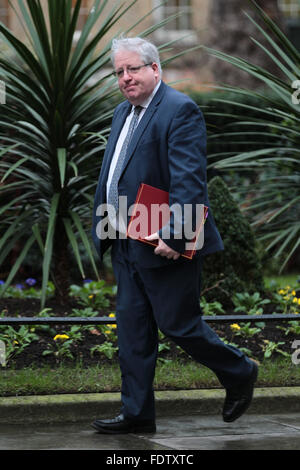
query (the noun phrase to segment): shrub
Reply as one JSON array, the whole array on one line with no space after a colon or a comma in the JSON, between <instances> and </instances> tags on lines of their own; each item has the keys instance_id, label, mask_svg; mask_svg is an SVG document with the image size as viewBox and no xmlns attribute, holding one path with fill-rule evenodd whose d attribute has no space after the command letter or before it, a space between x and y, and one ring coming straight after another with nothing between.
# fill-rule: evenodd
<instances>
[{"instance_id":1,"label":"shrub","mask_svg":"<svg viewBox=\"0 0 300 470\"><path fill-rule=\"evenodd\" d=\"M263 292L263 280L261 264L256 251L256 243L254 235L249 223L240 210L230 193L228 187L221 177L217 176L209 182L208 187L211 208L218 228L224 243L225 250L205 257L203 272L202 291L207 301L218 301L227 306L232 305L232 298L235 293L247 291L248 292Z\"/></svg>"}]
</instances>

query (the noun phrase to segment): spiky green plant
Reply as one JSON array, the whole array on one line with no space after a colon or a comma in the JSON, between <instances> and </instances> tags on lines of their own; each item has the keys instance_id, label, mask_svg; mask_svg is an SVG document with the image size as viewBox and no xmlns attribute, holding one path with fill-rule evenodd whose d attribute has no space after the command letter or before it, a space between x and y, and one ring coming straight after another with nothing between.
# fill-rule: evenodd
<instances>
[{"instance_id":1,"label":"spiky green plant","mask_svg":"<svg viewBox=\"0 0 300 470\"><path fill-rule=\"evenodd\" d=\"M266 69L239 58L208 48L209 53L256 77L263 85L262 89L253 90L227 86L219 87L235 93L235 100L227 102L236 106L236 114L230 117L232 122L220 132L211 134L209 138L219 140L225 136L235 142L235 137L241 143L240 138L244 136L244 144L255 140L260 135L269 140L269 146L235 154L218 152L210 157L210 165L224 172L235 170L241 171L253 171L257 179L248 187L234 188L244 199L244 208L251 219L259 239L265 244L266 250L281 261L281 272L300 245L300 223L299 219L300 207L300 134L299 128L300 116L300 103L297 98L300 85L298 81L300 77L300 54L280 29L254 0L249 0L263 21L264 27L260 26L251 16L247 15L268 43L267 47L254 38L250 38L278 67L278 74L271 73ZM261 107L243 103L242 96L259 98ZM242 112L246 108L255 112L255 118L245 118Z\"/></svg>"},{"instance_id":2,"label":"spiky green plant","mask_svg":"<svg viewBox=\"0 0 300 470\"><path fill-rule=\"evenodd\" d=\"M15 57L0 54L0 78L6 83L6 104L0 106L0 152L0 191L2 203L0 210L0 266L14 250L17 255L5 283L2 293L6 290L31 250L38 244L41 252L42 266L42 307L45 302L47 285L50 273L55 284L57 298L62 301L67 298L70 282L70 257L74 256L83 279L85 275L82 250L87 256L97 278L98 272L89 236L91 216L91 205L114 106L120 98L115 80L110 72L103 73L109 65L109 54L112 37L111 29L138 0L124 4L117 1L95 0L77 43L74 38L82 0L48 0L46 11L42 7L40 0L17 0L20 19L26 33L26 43L16 38L10 30L0 23L0 36ZM174 18L169 18L163 22L147 29L141 35L147 35ZM151 13L150 11L127 30L127 34ZM96 49L101 40L102 49ZM171 43L161 46L167 49Z\"/></svg>"}]
</instances>

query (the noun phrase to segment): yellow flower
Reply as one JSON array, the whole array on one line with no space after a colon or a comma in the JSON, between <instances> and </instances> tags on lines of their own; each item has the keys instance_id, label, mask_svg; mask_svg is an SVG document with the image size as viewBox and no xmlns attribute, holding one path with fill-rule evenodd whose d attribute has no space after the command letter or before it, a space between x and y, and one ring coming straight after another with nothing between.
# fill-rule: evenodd
<instances>
[{"instance_id":1,"label":"yellow flower","mask_svg":"<svg viewBox=\"0 0 300 470\"><path fill-rule=\"evenodd\" d=\"M280 289L278 292L279 294L284 295L286 294L286 291L284 289Z\"/></svg>"},{"instance_id":2,"label":"yellow flower","mask_svg":"<svg viewBox=\"0 0 300 470\"><path fill-rule=\"evenodd\" d=\"M240 330L241 328L238 324L234 323L236 324L231 324L230 327L232 330Z\"/></svg>"},{"instance_id":3,"label":"yellow flower","mask_svg":"<svg viewBox=\"0 0 300 470\"><path fill-rule=\"evenodd\" d=\"M300 299L299 299L296 297L293 298L293 303L298 303L298 302Z\"/></svg>"},{"instance_id":4,"label":"yellow flower","mask_svg":"<svg viewBox=\"0 0 300 470\"><path fill-rule=\"evenodd\" d=\"M300 298L298 298L298 303L300 306Z\"/></svg>"},{"instance_id":5,"label":"yellow flower","mask_svg":"<svg viewBox=\"0 0 300 470\"><path fill-rule=\"evenodd\" d=\"M114 318L115 318L115 312L114 314L113 312L109 314L109 317Z\"/></svg>"},{"instance_id":6,"label":"yellow flower","mask_svg":"<svg viewBox=\"0 0 300 470\"><path fill-rule=\"evenodd\" d=\"M107 330L106 329L105 334L111 334L111 330Z\"/></svg>"},{"instance_id":7,"label":"yellow flower","mask_svg":"<svg viewBox=\"0 0 300 470\"><path fill-rule=\"evenodd\" d=\"M60 340L64 341L63 340L69 339L69 336L65 334L57 334L53 339L54 339L54 341Z\"/></svg>"},{"instance_id":8,"label":"yellow flower","mask_svg":"<svg viewBox=\"0 0 300 470\"><path fill-rule=\"evenodd\" d=\"M296 293L294 289L291 293L293 296L296 296Z\"/></svg>"},{"instance_id":9,"label":"yellow flower","mask_svg":"<svg viewBox=\"0 0 300 470\"><path fill-rule=\"evenodd\" d=\"M18 341L14 340L13 343L14 344L18 345L19 344Z\"/></svg>"},{"instance_id":10,"label":"yellow flower","mask_svg":"<svg viewBox=\"0 0 300 470\"><path fill-rule=\"evenodd\" d=\"M93 295L89 295L88 298L92 299L93 297Z\"/></svg>"}]
</instances>

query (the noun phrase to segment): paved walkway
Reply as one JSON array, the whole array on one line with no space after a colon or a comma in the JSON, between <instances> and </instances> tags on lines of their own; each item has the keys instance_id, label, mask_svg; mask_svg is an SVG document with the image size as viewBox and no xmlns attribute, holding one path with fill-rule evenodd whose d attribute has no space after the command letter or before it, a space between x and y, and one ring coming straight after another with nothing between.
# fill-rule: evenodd
<instances>
[{"instance_id":1,"label":"paved walkway","mask_svg":"<svg viewBox=\"0 0 300 470\"><path fill-rule=\"evenodd\" d=\"M153 434L138 435L132 434L114 436L97 434L91 427L89 423L54 424L50 425L41 424L13 425L0 425L0 450L113 450L118 452L105 453L106 458L117 458L123 455L117 451L153 451L152 456L143 454L143 459L152 459L154 465L159 458L162 462L163 454L185 455L185 457L176 457L183 460L187 455L193 455L193 451L202 450L300 450L300 413L294 414L286 414L275 415L245 415L235 422L230 424L224 423L219 415L201 416L196 415L158 418L157 423L157 432ZM139 452L132 452L133 456L138 456ZM190 457L191 463L194 457Z\"/></svg>"},{"instance_id":2,"label":"paved walkway","mask_svg":"<svg viewBox=\"0 0 300 470\"><path fill-rule=\"evenodd\" d=\"M130 434L114 436L98 434L89 424L96 418L116 416L120 409L120 393L83 394L15 397L0 397L0 450L104 450L110 459L120 455L109 451L127 452L130 457L130 452L152 451L153 456L165 453L176 455L205 450L300 450L300 387L276 387L274 388L255 388L254 398L249 411L234 423L223 423L221 412L225 394L222 389L156 392L157 433L144 435ZM148 453L142 462L147 462Z\"/></svg>"}]
</instances>

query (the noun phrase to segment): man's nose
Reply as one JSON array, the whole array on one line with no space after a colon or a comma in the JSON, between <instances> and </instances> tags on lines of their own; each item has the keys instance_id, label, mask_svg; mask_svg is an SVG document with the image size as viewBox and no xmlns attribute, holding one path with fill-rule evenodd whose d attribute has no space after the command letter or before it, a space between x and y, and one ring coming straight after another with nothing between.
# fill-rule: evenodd
<instances>
[{"instance_id":1,"label":"man's nose","mask_svg":"<svg viewBox=\"0 0 300 470\"><path fill-rule=\"evenodd\" d=\"M132 78L131 74L129 73L128 73L127 69L124 69L123 75L123 79L127 81L131 80Z\"/></svg>"}]
</instances>

